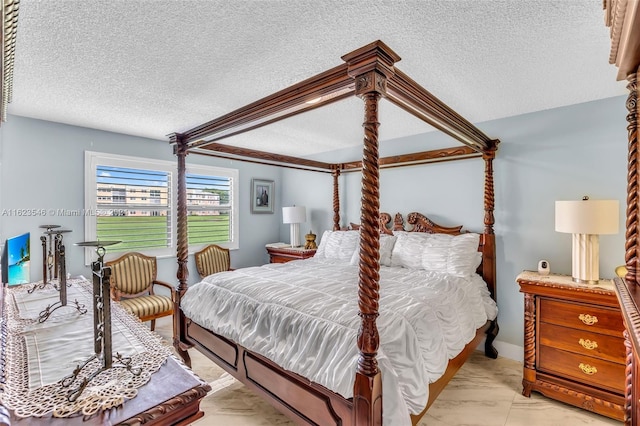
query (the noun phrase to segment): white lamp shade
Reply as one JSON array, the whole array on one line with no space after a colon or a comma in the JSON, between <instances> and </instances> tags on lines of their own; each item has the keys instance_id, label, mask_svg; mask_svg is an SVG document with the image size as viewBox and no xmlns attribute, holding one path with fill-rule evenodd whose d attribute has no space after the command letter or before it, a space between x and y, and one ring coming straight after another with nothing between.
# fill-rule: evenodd
<instances>
[{"instance_id":1,"label":"white lamp shade","mask_svg":"<svg viewBox=\"0 0 640 426\"><path fill-rule=\"evenodd\" d=\"M597 235L606 234L616 234L619 230L619 200L573 200L571 201L556 201L555 208L555 230L559 232L577 234L593 234Z\"/></svg>"},{"instance_id":2,"label":"white lamp shade","mask_svg":"<svg viewBox=\"0 0 640 426\"><path fill-rule=\"evenodd\" d=\"M291 207L283 207L283 223L285 224L306 223L306 208L303 206L295 206Z\"/></svg>"}]
</instances>

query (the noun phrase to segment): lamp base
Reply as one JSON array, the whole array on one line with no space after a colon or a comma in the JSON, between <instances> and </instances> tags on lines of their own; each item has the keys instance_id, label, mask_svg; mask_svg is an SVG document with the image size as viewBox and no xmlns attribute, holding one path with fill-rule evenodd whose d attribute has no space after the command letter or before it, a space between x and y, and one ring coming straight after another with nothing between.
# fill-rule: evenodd
<instances>
[{"instance_id":1,"label":"lamp base","mask_svg":"<svg viewBox=\"0 0 640 426\"><path fill-rule=\"evenodd\" d=\"M599 236L596 234L573 234L572 247L572 281L585 284L597 284L599 281Z\"/></svg>"},{"instance_id":2,"label":"lamp base","mask_svg":"<svg viewBox=\"0 0 640 426\"><path fill-rule=\"evenodd\" d=\"M290 226L290 243L292 248L295 248L300 246L300 224L298 223L291 223Z\"/></svg>"}]
</instances>

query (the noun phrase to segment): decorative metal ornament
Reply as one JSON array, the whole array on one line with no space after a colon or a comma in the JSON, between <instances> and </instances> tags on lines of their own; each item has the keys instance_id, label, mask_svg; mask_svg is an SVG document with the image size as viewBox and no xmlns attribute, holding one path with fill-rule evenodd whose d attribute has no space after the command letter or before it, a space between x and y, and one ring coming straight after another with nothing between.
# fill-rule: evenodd
<instances>
[{"instance_id":1,"label":"decorative metal ornament","mask_svg":"<svg viewBox=\"0 0 640 426\"><path fill-rule=\"evenodd\" d=\"M42 260L43 264L42 268L43 274L42 283L38 283L28 290L28 293L32 293L38 289L43 289L52 278L52 270L55 257L53 251L53 234L51 234L51 230L62 227L59 225L42 225L38 227L46 230L40 238L42 245ZM48 250L46 249L48 244Z\"/></svg>"},{"instance_id":2,"label":"decorative metal ornament","mask_svg":"<svg viewBox=\"0 0 640 426\"><path fill-rule=\"evenodd\" d=\"M55 241L55 252L54 257L56 270L59 276L59 280L57 284L52 281L53 286L59 291L60 297L59 301L47 306L44 310L39 313L38 322L42 323L48 319L54 311L62 307L68 306L73 307L82 314L86 314L87 310L84 304L81 304L75 299L72 306L67 304L67 286L65 251L65 247L63 243L63 234L72 231L62 229L60 230L50 230L45 233L49 235L49 237ZM28 291L34 291L37 285Z\"/></svg>"},{"instance_id":3,"label":"decorative metal ornament","mask_svg":"<svg viewBox=\"0 0 640 426\"><path fill-rule=\"evenodd\" d=\"M122 241L88 241L75 244L84 247L96 247L97 260L92 263L94 318L94 354L77 366L71 374L62 379L62 385L70 388L67 398L70 402L75 401L82 393L89 383L103 371L112 368L124 368L136 376L141 374L141 368L131 365L131 357L125 357L118 353L114 354L118 364L114 365L113 360L114 356L112 346L111 315L110 282L111 268L104 266L105 247L119 243ZM102 359L102 366L71 388L84 368L94 359Z\"/></svg>"}]
</instances>

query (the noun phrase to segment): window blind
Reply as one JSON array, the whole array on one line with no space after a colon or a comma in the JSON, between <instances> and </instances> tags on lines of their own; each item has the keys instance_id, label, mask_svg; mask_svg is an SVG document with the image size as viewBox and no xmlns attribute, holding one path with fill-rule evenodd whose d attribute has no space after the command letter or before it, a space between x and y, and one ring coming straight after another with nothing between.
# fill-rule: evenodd
<instances>
[{"instance_id":1,"label":"window blind","mask_svg":"<svg viewBox=\"0 0 640 426\"><path fill-rule=\"evenodd\" d=\"M171 246L171 176L170 172L101 165L96 166L96 232L98 240L117 240L123 243L110 247L108 251L132 251L153 248L165 248Z\"/></svg>"},{"instance_id":2,"label":"window blind","mask_svg":"<svg viewBox=\"0 0 640 426\"><path fill-rule=\"evenodd\" d=\"M233 222L232 218L233 182L232 177L222 176L216 176L188 173L186 176L189 244L205 244L231 241Z\"/></svg>"}]
</instances>

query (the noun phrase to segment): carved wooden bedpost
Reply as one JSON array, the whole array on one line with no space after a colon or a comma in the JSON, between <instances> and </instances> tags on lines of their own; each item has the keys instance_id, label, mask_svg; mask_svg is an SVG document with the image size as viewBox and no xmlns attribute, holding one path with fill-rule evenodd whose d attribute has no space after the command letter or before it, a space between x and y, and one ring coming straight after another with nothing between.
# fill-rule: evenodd
<instances>
[{"instance_id":1,"label":"carved wooden bedpost","mask_svg":"<svg viewBox=\"0 0 640 426\"><path fill-rule=\"evenodd\" d=\"M627 193L625 256L625 264L628 271L624 279L629 287L640 285L640 275L638 269L639 255L638 239L639 205L639 187L638 183L639 175L638 164L639 160L638 143L638 77L640 68L638 72L627 75L629 93L626 104L628 111L627 117L628 125L628 160ZM630 333L635 333L637 340L638 329L632 330L627 325L624 333L626 353L625 386L625 425L633 425L637 419L637 402L638 391L634 389L634 384L638 383L638 370L637 355L634 351Z\"/></svg>"},{"instance_id":2,"label":"carved wooden bedpost","mask_svg":"<svg viewBox=\"0 0 640 426\"><path fill-rule=\"evenodd\" d=\"M177 181L177 256L178 269L177 272L178 286L174 294L174 305L173 344L179 354L187 365L190 366L190 359L187 349L189 347L182 342L182 336L186 335L186 324L180 310L180 302L181 298L187 290L189 273L187 265L188 259L188 233L186 189L186 159L188 145L183 135L175 133L170 135L170 140L174 147L174 153L177 157L178 172Z\"/></svg>"},{"instance_id":3,"label":"carved wooden bedpost","mask_svg":"<svg viewBox=\"0 0 640 426\"><path fill-rule=\"evenodd\" d=\"M639 221L640 217L639 206L640 186L638 182L640 153L638 149L638 115L640 111L638 104L638 79L640 72L640 5L637 1L617 0L603 0L606 26L610 28L611 47L609 63L618 67L617 81L627 80L629 93L626 103L627 110L628 151L627 198L625 242L625 264L627 271L623 281L615 278L614 282L625 325L624 337L626 350L625 389L625 425L635 425L639 423L640 415L640 312L638 305L640 298L640 258Z\"/></svg>"},{"instance_id":4,"label":"carved wooden bedpost","mask_svg":"<svg viewBox=\"0 0 640 426\"><path fill-rule=\"evenodd\" d=\"M340 207L339 186L339 182L340 170L336 169L332 171L333 181L333 209L334 213L333 218L333 230L335 231L340 230Z\"/></svg>"},{"instance_id":5,"label":"carved wooden bedpost","mask_svg":"<svg viewBox=\"0 0 640 426\"><path fill-rule=\"evenodd\" d=\"M638 165L639 160L638 143L638 106L637 101L638 83L637 78L639 73L634 73L627 76L629 94L627 99L626 106L629 112L627 116L628 126L628 164L627 187L626 229L625 256L625 261L627 272L625 279L628 283L640 284L638 270L638 217L639 213L638 208L639 191L638 180L639 176Z\"/></svg>"},{"instance_id":6,"label":"carved wooden bedpost","mask_svg":"<svg viewBox=\"0 0 640 426\"><path fill-rule=\"evenodd\" d=\"M483 256L491 255L493 259L483 262L483 276L490 284L490 291L493 299L497 301L497 293L495 261L495 236L493 226L495 222L494 214L495 204L495 197L493 173L493 163L499 140L492 140L490 148L483 153L483 158L485 162L484 210L484 240L485 248L483 251ZM498 350L492 345L499 331L497 318L491 322L491 327L486 331L485 350L486 356L496 359L498 355Z\"/></svg>"},{"instance_id":7,"label":"carved wooden bedpost","mask_svg":"<svg viewBox=\"0 0 640 426\"><path fill-rule=\"evenodd\" d=\"M484 233L487 235L485 244L491 244L493 253L495 258L495 236L493 227L495 223L494 213L495 207L495 197L493 171L493 160L500 140L493 140L492 145L488 150L483 153L483 159L485 163L484 203ZM483 276L489 278L493 284L490 290L494 300L497 300L495 280L496 273L495 268L490 271L483 271ZM494 264L493 262L487 262L487 267Z\"/></svg>"},{"instance_id":8,"label":"carved wooden bedpost","mask_svg":"<svg viewBox=\"0 0 640 426\"><path fill-rule=\"evenodd\" d=\"M356 80L356 95L362 98L365 104L364 141L362 168L362 192L360 238L359 283L358 300L361 322L357 342L360 353L357 366L353 397L354 411L354 425L373 426L382 424L382 385L381 376L376 357L379 346L379 335L376 324L376 320L379 314L379 194L378 101L385 93L387 79L392 77L394 72L393 64L401 59L382 42L378 41L341 57L348 65L348 74Z\"/></svg>"}]
</instances>

